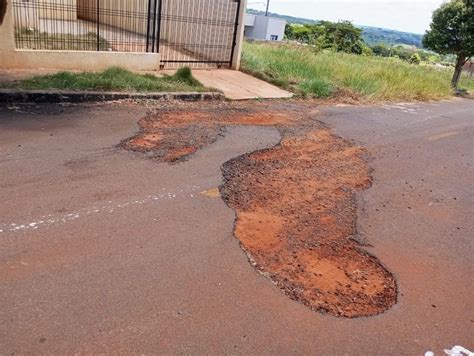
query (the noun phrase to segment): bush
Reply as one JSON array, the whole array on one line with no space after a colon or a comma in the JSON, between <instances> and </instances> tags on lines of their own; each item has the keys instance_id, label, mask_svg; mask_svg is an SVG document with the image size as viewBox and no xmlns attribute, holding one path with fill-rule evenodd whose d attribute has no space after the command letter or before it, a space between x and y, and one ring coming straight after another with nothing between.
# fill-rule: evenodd
<instances>
[{"instance_id":1,"label":"bush","mask_svg":"<svg viewBox=\"0 0 474 356\"><path fill-rule=\"evenodd\" d=\"M418 53L414 53L410 58L410 63L412 64L419 65L421 63L421 59L419 54Z\"/></svg>"}]
</instances>

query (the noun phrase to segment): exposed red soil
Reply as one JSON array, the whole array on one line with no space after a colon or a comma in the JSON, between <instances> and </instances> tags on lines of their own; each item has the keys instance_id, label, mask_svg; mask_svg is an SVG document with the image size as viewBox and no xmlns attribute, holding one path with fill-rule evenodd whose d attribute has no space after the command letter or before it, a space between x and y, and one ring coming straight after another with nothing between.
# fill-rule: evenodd
<instances>
[{"instance_id":1,"label":"exposed red soil","mask_svg":"<svg viewBox=\"0 0 474 356\"><path fill-rule=\"evenodd\" d=\"M157 114L152 114L138 121L141 131L134 137L123 142L121 147L133 151L150 153L153 158L159 161L174 163L184 160L201 148L212 143L222 134L225 127L231 125L281 126L296 121L285 114L273 112L256 112L243 109L221 108L217 110L167 110Z\"/></svg>"},{"instance_id":2,"label":"exposed red soil","mask_svg":"<svg viewBox=\"0 0 474 356\"><path fill-rule=\"evenodd\" d=\"M365 151L334 135L316 121L308 119L296 112L254 110L227 107L211 110L168 110L140 120L141 131L138 135L122 143L124 148L141 152L149 152L154 159L173 163L185 159L202 147L215 141L227 125L243 125L276 126L284 136L280 144L273 148L248 154L229 161L223 166L224 182L220 190L226 203L237 212L235 235L255 267L270 278L288 295L313 309L344 317L368 316L381 313L397 302L397 286L393 276L376 258L363 250L357 241L357 219L356 192L369 187L371 183L370 171L364 158Z\"/></svg>"},{"instance_id":3,"label":"exposed red soil","mask_svg":"<svg viewBox=\"0 0 474 356\"><path fill-rule=\"evenodd\" d=\"M240 157L224 164L224 182L222 189L224 199L237 213L236 236L256 267L267 275L292 298L300 301L314 309L346 317L367 316L381 313L396 302L397 293L395 279L379 262L376 258L363 251L352 237L357 235L356 227L357 211L354 197L357 190L368 188L371 182L368 168L362 156L363 150L353 146L323 129L292 138L284 138L279 146Z\"/></svg>"}]
</instances>

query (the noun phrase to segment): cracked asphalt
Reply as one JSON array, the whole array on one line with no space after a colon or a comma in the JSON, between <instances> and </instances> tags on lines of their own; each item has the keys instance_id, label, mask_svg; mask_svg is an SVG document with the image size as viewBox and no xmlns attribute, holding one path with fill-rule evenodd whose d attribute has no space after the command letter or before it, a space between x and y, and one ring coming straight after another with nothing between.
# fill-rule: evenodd
<instances>
[{"instance_id":1,"label":"cracked asphalt","mask_svg":"<svg viewBox=\"0 0 474 356\"><path fill-rule=\"evenodd\" d=\"M317 313L286 297L266 278L255 272L233 236L234 212L214 193L222 180L220 168L223 163L239 155L275 145L281 140L278 131L270 127L229 127L225 135L187 160L175 165L154 162L143 155L115 148L118 143L138 131L137 121L147 113L145 107L129 104L0 108L0 346L0 354L313 354L420 355L429 350L440 356L443 349L459 344L473 351L473 205L473 164L474 100L460 99L445 102L383 105L370 107L332 106L315 108L314 115L332 128L333 132L370 150L374 185L359 195L359 230L369 249L395 274L399 287L399 302L383 314L368 318L346 319Z\"/></svg>"}]
</instances>

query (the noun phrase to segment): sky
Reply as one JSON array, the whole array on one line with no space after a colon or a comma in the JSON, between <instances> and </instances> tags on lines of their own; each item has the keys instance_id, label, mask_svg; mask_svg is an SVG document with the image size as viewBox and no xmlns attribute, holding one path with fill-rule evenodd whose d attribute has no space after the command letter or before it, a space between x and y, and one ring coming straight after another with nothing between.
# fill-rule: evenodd
<instances>
[{"instance_id":1,"label":"sky","mask_svg":"<svg viewBox=\"0 0 474 356\"><path fill-rule=\"evenodd\" d=\"M270 12L319 20L337 21L340 20L348 20L357 25L362 25L380 27L402 31L423 34L429 27L431 20L432 12L442 4L444 0L332 0L270 0ZM266 4L266 0L248 0L248 8L260 10L265 10Z\"/></svg>"}]
</instances>

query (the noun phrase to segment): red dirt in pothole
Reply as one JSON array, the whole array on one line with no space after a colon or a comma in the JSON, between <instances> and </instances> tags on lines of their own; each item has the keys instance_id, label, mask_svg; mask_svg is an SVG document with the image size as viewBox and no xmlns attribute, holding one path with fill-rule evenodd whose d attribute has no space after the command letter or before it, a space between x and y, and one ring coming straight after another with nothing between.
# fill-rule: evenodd
<instances>
[{"instance_id":1,"label":"red dirt in pothole","mask_svg":"<svg viewBox=\"0 0 474 356\"><path fill-rule=\"evenodd\" d=\"M323 129L309 132L302 136L283 139L280 145L274 148L249 154L227 162L223 167L224 183L221 188L224 199L238 213L235 234L256 268L266 274L289 296L316 310L322 310L334 315L349 317L368 316L380 313L396 303L397 291L395 279L380 263L375 257L362 250L353 237L357 235L356 227L357 213L355 193L370 186L371 181L367 165L362 157L364 151Z\"/></svg>"},{"instance_id":2,"label":"red dirt in pothole","mask_svg":"<svg viewBox=\"0 0 474 356\"><path fill-rule=\"evenodd\" d=\"M174 163L184 160L201 148L212 143L223 133L225 126L236 125L275 126L287 125L295 120L284 114L273 112L266 113L224 108L217 110L194 110L190 111L182 110L169 110L156 114L152 114L138 121L141 130L137 135L123 142L122 147L126 149L138 152L149 153L151 157L159 161Z\"/></svg>"},{"instance_id":3,"label":"red dirt in pothole","mask_svg":"<svg viewBox=\"0 0 474 356\"><path fill-rule=\"evenodd\" d=\"M377 258L365 252L357 242L357 221L356 192L368 188L371 183L369 169L363 157L363 150L332 134L315 120L308 120L296 111L265 111L226 107L217 109L169 110L149 116L139 121L141 130L138 135L122 143L124 148L147 153L156 160L173 163L185 159L201 148L215 141L228 125L243 125L276 126L284 136L280 144L271 149L259 151L236 158L223 165L224 182L220 189L225 202L237 212L235 235L255 267L270 278L289 296L313 309L344 317L369 316L383 312L396 303L397 295L396 281L390 272L381 265Z\"/></svg>"}]
</instances>

